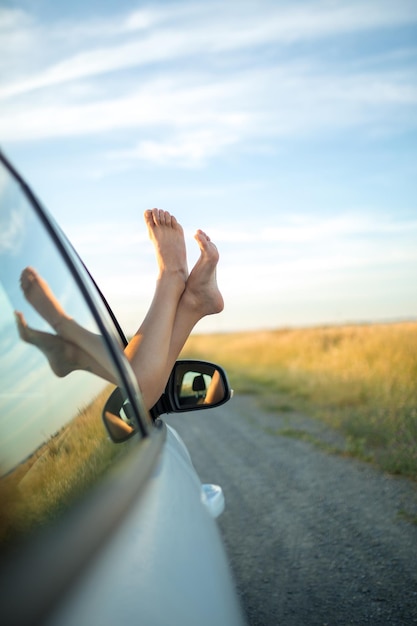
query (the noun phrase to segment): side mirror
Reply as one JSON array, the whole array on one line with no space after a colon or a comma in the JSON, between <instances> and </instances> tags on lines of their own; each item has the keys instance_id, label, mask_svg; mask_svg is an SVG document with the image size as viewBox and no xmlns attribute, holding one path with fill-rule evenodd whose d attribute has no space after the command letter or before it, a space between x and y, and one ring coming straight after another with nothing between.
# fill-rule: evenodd
<instances>
[{"instance_id":1,"label":"side mirror","mask_svg":"<svg viewBox=\"0 0 417 626\"><path fill-rule=\"evenodd\" d=\"M102 412L102 419L108 433L113 442L117 443L121 443L125 441L135 434L137 427L134 418L130 402L123 395L121 390L118 386L112 393L106 402Z\"/></svg>"},{"instance_id":2,"label":"side mirror","mask_svg":"<svg viewBox=\"0 0 417 626\"><path fill-rule=\"evenodd\" d=\"M162 396L150 411L153 420L164 413L179 412L207 409L219 406L228 401L233 396L225 371L218 365L204 361L192 360L179 360L175 364ZM103 422L110 437L115 443L122 443L134 435L137 429L129 401L124 398L120 389L116 388L107 400L102 413Z\"/></svg>"},{"instance_id":3,"label":"side mirror","mask_svg":"<svg viewBox=\"0 0 417 626\"><path fill-rule=\"evenodd\" d=\"M233 396L225 371L219 366L210 362L194 360L179 360L175 364L170 376L164 393L158 402L151 410L151 414L154 418L164 413L189 411L206 409L216 407L228 401Z\"/></svg>"}]
</instances>

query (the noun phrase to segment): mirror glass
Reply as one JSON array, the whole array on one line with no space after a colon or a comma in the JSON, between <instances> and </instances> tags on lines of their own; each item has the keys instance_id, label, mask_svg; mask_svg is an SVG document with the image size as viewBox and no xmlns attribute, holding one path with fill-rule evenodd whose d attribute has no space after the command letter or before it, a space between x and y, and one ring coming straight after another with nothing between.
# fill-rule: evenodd
<instances>
[{"instance_id":1,"label":"mirror glass","mask_svg":"<svg viewBox=\"0 0 417 626\"><path fill-rule=\"evenodd\" d=\"M171 393L173 397L175 407L179 410L190 410L196 408L207 408L215 406L222 403L230 397L229 392L229 388L225 374L221 368L213 364L200 361L178 361L175 366L171 378Z\"/></svg>"}]
</instances>

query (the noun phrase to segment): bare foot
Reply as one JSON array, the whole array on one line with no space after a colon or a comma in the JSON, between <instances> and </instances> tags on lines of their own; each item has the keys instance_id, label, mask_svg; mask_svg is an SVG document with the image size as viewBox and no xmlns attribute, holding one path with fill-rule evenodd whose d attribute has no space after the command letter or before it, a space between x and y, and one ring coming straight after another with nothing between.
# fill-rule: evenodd
<instances>
[{"instance_id":1,"label":"bare foot","mask_svg":"<svg viewBox=\"0 0 417 626\"><path fill-rule=\"evenodd\" d=\"M25 298L44 319L56 330L60 323L64 320L70 319L51 290L49 286L43 278L39 276L33 268L28 267L23 270L20 280L21 285Z\"/></svg>"},{"instance_id":2,"label":"bare foot","mask_svg":"<svg viewBox=\"0 0 417 626\"><path fill-rule=\"evenodd\" d=\"M57 335L56 335L35 330L27 325L27 323L22 313L16 311L15 314L17 326L20 338L27 343L34 345L41 350L46 357L53 372L59 377L64 377L72 371L79 368L74 359L77 348Z\"/></svg>"},{"instance_id":3,"label":"bare foot","mask_svg":"<svg viewBox=\"0 0 417 626\"><path fill-rule=\"evenodd\" d=\"M219 254L216 246L203 231L198 230L195 237L201 251L200 257L191 272L186 284L186 288L183 298L187 297L189 304L199 311L202 316L218 313L222 311L224 307L224 303L223 298L217 284L216 273L216 268L219 258Z\"/></svg>"},{"instance_id":4,"label":"bare foot","mask_svg":"<svg viewBox=\"0 0 417 626\"><path fill-rule=\"evenodd\" d=\"M188 270L186 256L186 252L183 229L174 216L168 212L154 208L154 209L145 211L144 216L150 238L155 248L160 278L166 274L177 275L183 284L183 289L188 276Z\"/></svg>"}]
</instances>

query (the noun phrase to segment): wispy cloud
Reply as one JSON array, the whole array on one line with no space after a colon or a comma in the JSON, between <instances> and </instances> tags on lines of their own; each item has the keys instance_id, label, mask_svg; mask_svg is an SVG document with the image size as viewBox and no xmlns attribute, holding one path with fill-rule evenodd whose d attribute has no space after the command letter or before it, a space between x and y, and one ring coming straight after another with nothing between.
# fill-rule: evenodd
<instances>
[{"instance_id":1,"label":"wispy cloud","mask_svg":"<svg viewBox=\"0 0 417 626\"><path fill-rule=\"evenodd\" d=\"M8 253L12 255L18 255L21 251L24 235L24 212L23 208L16 199L15 188L10 183L10 179L2 166L0 169L0 205L2 209L0 216L0 253Z\"/></svg>"},{"instance_id":2,"label":"wispy cloud","mask_svg":"<svg viewBox=\"0 0 417 626\"><path fill-rule=\"evenodd\" d=\"M281 216L274 219L267 219L270 223L267 228L261 223L256 227L252 224L243 230L240 225L235 229L228 228L224 230L218 229L211 233L216 241L235 243L244 243L256 241L263 244L317 244L321 246L327 242L336 245L342 241L356 240L360 237L367 242L371 239L376 239L386 235L399 242L403 236L417 237L417 219L402 219L394 216L378 214L377 218L372 216L373 211L364 210L362 215L353 213L339 214L333 218L314 217L310 214L296 215L286 218Z\"/></svg>"},{"instance_id":3,"label":"wispy cloud","mask_svg":"<svg viewBox=\"0 0 417 626\"><path fill-rule=\"evenodd\" d=\"M405 0L394 5L386 0L379 2L339 4L330 1L281 6L267 2L244 4L239 11L223 4L203 3L191 6L164 5L86 23L42 25L21 11L3 12L4 45L18 78L10 74L0 90L0 137L7 143L53 137L85 136L129 129L133 132L123 146L108 155L124 161L139 160L154 164L175 164L181 167L199 166L213 157L245 144L336 128L343 129L367 123L372 127L386 127L386 119L397 108L397 126L416 125L411 110L417 102L417 86L413 71L348 66L336 70L319 54L307 53L289 61L286 48L295 41L323 40L368 30L387 29L417 21L417 4ZM26 51L35 43L36 52L26 75L19 65L19 44ZM42 46L49 47L48 58L57 58L55 63L48 62ZM62 43L64 26L67 34L65 40L77 44ZM132 72L127 80L126 69Z\"/></svg>"},{"instance_id":4,"label":"wispy cloud","mask_svg":"<svg viewBox=\"0 0 417 626\"><path fill-rule=\"evenodd\" d=\"M32 101L29 111L25 100L13 101L3 107L0 123L0 135L4 141L20 141L54 137L82 136L127 129L140 131L139 138L132 146L133 134L129 147L109 154L124 159L138 159L155 163L175 162L179 165L199 164L233 146L249 141L269 141L276 138L367 124L372 128L386 127L387 116L391 119L393 107L402 107L404 115L395 116L398 128L415 124L411 110L417 102L417 87L411 84L409 78L393 74L380 77L365 74L349 77L326 74L294 66L242 73L238 76L221 78L216 81L191 75L174 80L148 81L142 88L122 97L114 97L110 93L102 98L93 97L85 102L70 103L64 94L52 95L46 100Z\"/></svg>"},{"instance_id":5,"label":"wispy cloud","mask_svg":"<svg viewBox=\"0 0 417 626\"><path fill-rule=\"evenodd\" d=\"M394 4L386 0L365 3L353 1L346 5L329 2L302 3L295 6L280 6L269 2L245 3L238 9L216 2L195 4L191 10L189 6L173 5L133 12L127 15L92 21L81 26L77 23L42 27L22 11L3 9L1 16L3 25L2 32L7 45L40 39L39 34L45 37L47 43L56 42L64 34L79 47L81 38L96 45L92 48L86 48L80 52L71 53L71 46L67 51L67 58L48 66L26 80L9 85L0 92L4 96L65 82L76 79L108 73L117 69L130 68L160 61L211 54L246 50L258 46L264 47L270 44L287 44L296 41L332 37L356 31L371 30L407 24L417 21L417 5L411 0L402 0ZM140 32L140 39L124 40ZM125 36L120 42L120 34Z\"/></svg>"}]
</instances>

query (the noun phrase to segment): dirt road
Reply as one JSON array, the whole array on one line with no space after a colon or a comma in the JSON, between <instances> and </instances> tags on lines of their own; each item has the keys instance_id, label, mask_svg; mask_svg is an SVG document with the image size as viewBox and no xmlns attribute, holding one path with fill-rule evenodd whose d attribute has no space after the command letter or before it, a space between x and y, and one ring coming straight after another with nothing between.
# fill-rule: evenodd
<instances>
[{"instance_id":1,"label":"dirt road","mask_svg":"<svg viewBox=\"0 0 417 626\"><path fill-rule=\"evenodd\" d=\"M408 515L417 515L417 484L383 475L372 467L354 460L330 454L307 442L277 434L283 428L307 430L322 440L332 440L336 435L317 423L296 414L269 414L260 410L253 397L235 397L226 405L215 410L166 417L167 422L176 428L188 446L201 481L221 484L225 493L226 511L218 520L230 557L242 603L250 626L341 626L350 624L380 626L417 624L417 526L406 520Z\"/></svg>"}]
</instances>

